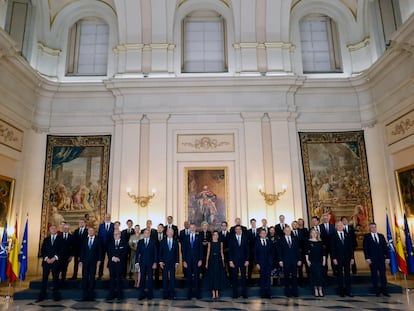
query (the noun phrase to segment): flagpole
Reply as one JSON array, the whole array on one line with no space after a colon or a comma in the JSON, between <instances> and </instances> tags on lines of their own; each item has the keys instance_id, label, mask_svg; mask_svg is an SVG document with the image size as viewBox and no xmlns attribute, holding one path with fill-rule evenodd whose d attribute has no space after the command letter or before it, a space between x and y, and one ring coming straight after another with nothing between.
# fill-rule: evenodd
<instances>
[{"instance_id":1,"label":"flagpole","mask_svg":"<svg viewBox=\"0 0 414 311\"><path fill-rule=\"evenodd\" d=\"M8 293L6 297L6 300L9 301L11 297L11 283L9 280L8 287Z\"/></svg>"}]
</instances>

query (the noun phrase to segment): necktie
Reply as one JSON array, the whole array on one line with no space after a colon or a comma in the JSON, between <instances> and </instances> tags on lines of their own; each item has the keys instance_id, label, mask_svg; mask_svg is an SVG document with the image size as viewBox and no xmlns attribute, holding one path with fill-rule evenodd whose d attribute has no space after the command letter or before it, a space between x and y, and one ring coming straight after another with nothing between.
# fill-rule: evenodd
<instances>
[{"instance_id":1,"label":"necktie","mask_svg":"<svg viewBox=\"0 0 414 311\"><path fill-rule=\"evenodd\" d=\"M344 230L347 234L348 232L348 228L347 224L344 228Z\"/></svg>"},{"instance_id":2,"label":"necktie","mask_svg":"<svg viewBox=\"0 0 414 311\"><path fill-rule=\"evenodd\" d=\"M316 226L313 228L318 232L319 232L319 228L320 227Z\"/></svg>"},{"instance_id":3,"label":"necktie","mask_svg":"<svg viewBox=\"0 0 414 311\"><path fill-rule=\"evenodd\" d=\"M379 244L379 240L377 234L373 235L375 236L375 240L377 244Z\"/></svg>"},{"instance_id":4,"label":"necktie","mask_svg":"<svg viewBox=\"0 0 414 311\"><path fill-rule=\"evenodd\" d=\"M226 231L223 231L223 236L226 237Z\"/></svg>"},{"instance_id":5,"label":"necktie","mask_svg":"<svg viewBox=\"0 0 414 311\"><path fill-rule=\"evenodd\" d=\"M80 235L84 234L83 233L83 228L81 228L80 231Z\"/></svg>"},{"instance_id":6,"label":"necktie","mask_svg":"<svg viewBox=\"0 0 414 311\"><path fill-rule=\"evenodd\" d=\"M297 237L297 230L294 230L294 236Z\"/></svg>"},{"instance_id":7,"label":"necktie","mask_svg":"<svg viewBox=\"0 0 414 311\"><path fill-rule=\"evenodd\" d=\"M171 252L172 245L170 237L168 240L168 247Z\"/></svg>"},{"instance_id":8,"label":"necktie","mask_svg":"<svg viewBox=\"0 0 414 311\"><path fill-rule=\"evenodd\" d=\"M91 237L89 239L89 244L88 242L89 251L92 247L93 241Z\"/></svg>"},{"instance_id":9,"label":"necktie","mask_svg":"<svg viewBox=\"0 0 414 311\"><path fill-rule=\"evenodd\" d=\"M191 234L191 245L192 249L194 245L194 236L195 235Z\"/></svg>"},{"instance_id":10,"label":"necktie","mask_svg":"<svg viewBox=\"0 0 414 311\"><path fill-rule=\"evenodd\" d=\"M284 229L284 224L282 222L281 226L280 226L283 231Z\"/></svg>"},{"instance_id":11,"label":"necktie","mask_svg":"<svg viewBox=\"0 0 414 311\"><path fill-rule=\"evenodd\" d=\"M256 236L256 229L253 229L253 234L255 238Z\"/></svg>"},{"instance_id":12,"label":"necktie","mask_svg":"<svg viewBox=\"0 0 414 311\"><path fill-rule=\"evenodd\" d=\"M265 246L266 244L264 239L262 239L262 246Z\"/></svg>"},{"instance_id":13,"label":"necktie","mask_svg":"<svg viewBox=\"0 0 414 311\"><path fill-rule=\"evenodd\" d=\"M239 247L241 244L241 240L240 236L237 237L238 243Z\"/></svg>"},{"instance_id":14,"label":"necktie","mask_svg":"<svg viewBox=\"0 0 414 311\"><path fill-rule=\"evenodd\" d=\"M288 237L288 241L289 249L291 246L291 239L292 238Z\"/></svg>"},{"instance_id":15,"label":"necktie","mask_svg":"<svg viewBox=\"0 0 414 311\"><path fill-rule=\"evenodd\" d=\"M106 224L106 231L109 231L109 224Z\"/></svg>"},{"instance_id":16,"label":"necktie","mask_svg":"<svg viewBox=\"0 0 414 311\"><path fill-rule=\"evenodd\" d=\"M327 223L325 223L325 229L328 234L329 232L329 224Z\"/></svg>"},{"instance_id":17,"label":"necktie","mask_svg":"<svg viewBox=\"0 0 414 311\"><path fill-rule=\"evenodd\" d=\"M343 232L340 232L340 238L342 243L344 243L344 239Z\"/></svg>"},{"instance_id":18,"label":"necktie","mask_svg":"<svg viewBox=\"0 0 414 311\"><path fill-rule=\"evenodd\" d=\"M54 245L55 237L56 236L52 235L51 240L51 245L53 246Z\"/></svg>"},{"instance_id":19,"label":"necktie","mask_svg":"<svg viewBox=\"0 0 414 311\"><path fill-rule=\"evenodd\" d=\"M159 238L158 236L160 242L162 239L162 235L163 234L159 233Z\"/></svg>"},{"instance_id":20,"label":"necktie","mask_svg":"<svg viewBox=\"0 0 414 311\"><path fill-rule=\"evenodd\" d=\"M118 241L117 239L115 244L117 249L119 246L119 240Z\"/></svg>"},{"instance_id":21,"label":"necktie","mask_svg":"<svg viewBox=\"0 0 414 311\"><path fill-rule=\"evenodd\" d=\"M189 230L187 228L185 232L188 237L189 234Z\"/></svg>"}]
</instances>

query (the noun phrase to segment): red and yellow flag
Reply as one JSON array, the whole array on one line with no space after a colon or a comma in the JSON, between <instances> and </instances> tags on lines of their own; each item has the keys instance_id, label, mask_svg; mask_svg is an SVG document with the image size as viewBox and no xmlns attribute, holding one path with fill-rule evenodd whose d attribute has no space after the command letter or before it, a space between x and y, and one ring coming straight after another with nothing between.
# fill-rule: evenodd
<instances>
[{"instance_id":1,"label":"red and yellow flag","mask_svg":"<svg viewBox=\"0 0 414 311\"><path fill-rule=\"evenodd\" d=\"M401 239L400 232L396 216L394 213L395 227L395 238L396 240L395 249L397 260L399 270L405 274L406 275L408 275L407 263L405 257L402 243Z\"/></svg>"},{"instance_id":2,"label":"red and yellow flag","mask_svg":"<svg viewBox=\"0 0 414 311\"><path fill-rule=\"evenodd\" d=\"M12 244L11 248L12 248L9 252L8 260L7 265L7 269L6 274L9 279L10 282L16 281L18 277L19 271L19 263L18 258L20 250L19 246L18 245L18 240L17 235L18 237L17 219L16 219L13 236L12 237Z\"/></svg>"}]
</instances>

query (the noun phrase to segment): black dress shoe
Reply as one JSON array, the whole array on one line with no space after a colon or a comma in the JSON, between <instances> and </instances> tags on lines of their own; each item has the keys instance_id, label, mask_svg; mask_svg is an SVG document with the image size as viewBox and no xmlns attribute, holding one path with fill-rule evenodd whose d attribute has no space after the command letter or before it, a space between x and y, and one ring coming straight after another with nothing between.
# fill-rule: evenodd
<instances>
[{"instance_id":1,"label":"black dress shoe","mask_svg":"<svg viewBox=\"0 0 414 311\"><path fill-rule=\"evenodd\" d=\"M35 299L35 303L37 303L41 302L45 300L45 298L41 297L39 297L36 301Z\"/></svg>"},{"instance_id":2,"label":"black dress shoe","mask_svg":"<svg viewBox=\"0 0 414 311\"><path fill-rule=\"evenodd\" d=\"M353 297L355 296L351 293L350 293L345 294L349 297Z\"/></svg>"},{"instance_id":3,"label":"black dress shoe","mask_svg":"<svg viewBox=\"0 0 414 311\"><path fill-rule=\"evenodd\" d=\"M387 297L391 297L389 293L385 292L384 294L383 292L383 296Z\"/></svg>"},{"instance_id":4,"label":"black dress shoe","mask_svg":"<svg viewBox=\"0 0 414 311\"><path fill-rule=\"evenodd\" d=\"M381 295L380 291L379 293L378 291L376 294L376 297L380 297Z\"/></svg>"}]
</instances>

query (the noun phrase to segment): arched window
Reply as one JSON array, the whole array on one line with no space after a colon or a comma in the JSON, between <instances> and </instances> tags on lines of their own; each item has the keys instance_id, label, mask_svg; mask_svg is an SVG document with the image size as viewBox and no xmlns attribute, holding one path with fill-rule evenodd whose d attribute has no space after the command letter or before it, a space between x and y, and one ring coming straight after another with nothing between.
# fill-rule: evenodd
<instances>
[{"instance_id":1,"label":"arched window","mask_svg":"<svg viewBox=\"0 0 414 311\"><path fill-rule=\"evenodd\" d=\"M86 18L88 19L83 19L74 24L70 31L69 35L67 73L69 75L78 75L101 76L107 74L108 53L109 33L109 25L103 21L96 18Z\"/></svg>"},{"instance_id":2,"label":"arched window","mask_svg":"<svg viewBox=\"0 0 414 311\"><path fill-rule=\"evenodd\" d=\"M339 41L336 23L329 16L319 15L308 15L300 20L299 25L302 57L303 73L310 73L342 72L342 67L340 54Z\"/></svg>"},{"instance_id":3,"label":"arched window","mask_svg":"<svg viewBox=\"0 0 414 311\"><path fill-rule=\"evenodd\" d=\"M183 38L182 71L188 73L204 73L223 72L227 71L225 35L225 21L220 15L213 11L196 11L186 16L183 22Z\"/></svg>"}]
</instances>

